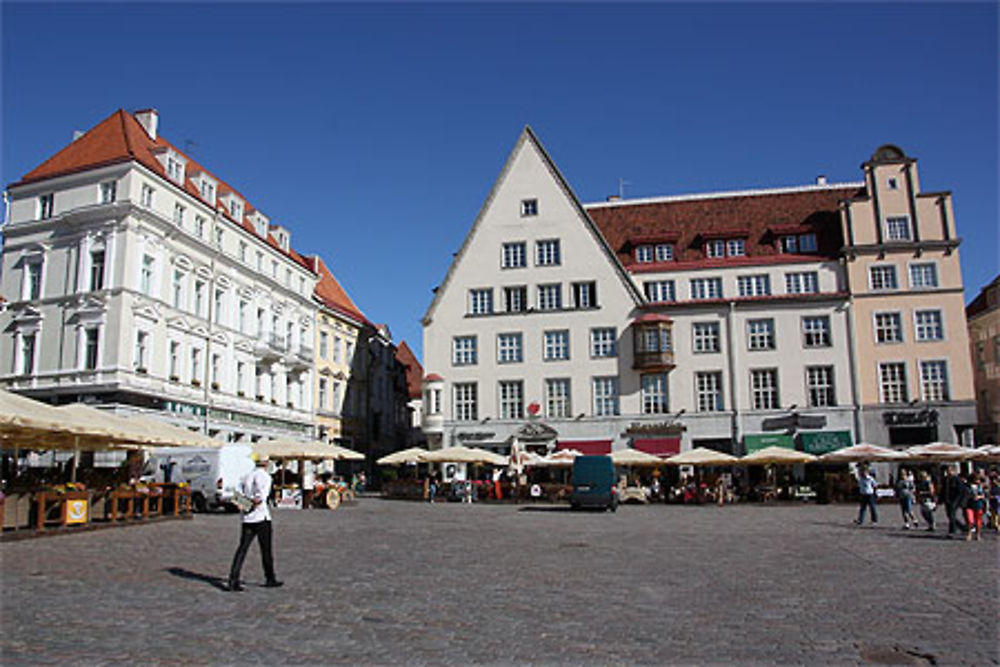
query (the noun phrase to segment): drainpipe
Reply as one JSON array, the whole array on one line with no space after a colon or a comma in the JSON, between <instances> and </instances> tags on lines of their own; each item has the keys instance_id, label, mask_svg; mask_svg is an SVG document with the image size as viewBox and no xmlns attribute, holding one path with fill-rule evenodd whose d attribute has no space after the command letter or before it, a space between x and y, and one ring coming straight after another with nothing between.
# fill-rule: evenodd
<instances>
[{"instance_id":1,"label":"drainpipe","mask_svg":"<svg viewBox=\"0 0 1000 667\"><path fill-rule=\"evenodd\" d=\"M729 307L726 315L729 385L732 412L731 423L732 436L734 441L734 453L735 451L735 443L739 443L740 435L739 413L737 404L736 381L736 351L734 342L733 321L736 305L735 301L729 301Z\"/></svg>"},{"instance_id":2,"label":"drainpipe","mask_svg":"<svg viewBox=\"0 0 1000 667\"><path fill-rule=\"evenodd\" d=\"M854 299L853 294L848 296L846 307L846 332L851 380L850 384L851 392L851 399L855 436L855 445L863 441L863 437L859 398L858 379L858 362L855 344L854 316L853 311Z\"/></svg>"}]
</instances>

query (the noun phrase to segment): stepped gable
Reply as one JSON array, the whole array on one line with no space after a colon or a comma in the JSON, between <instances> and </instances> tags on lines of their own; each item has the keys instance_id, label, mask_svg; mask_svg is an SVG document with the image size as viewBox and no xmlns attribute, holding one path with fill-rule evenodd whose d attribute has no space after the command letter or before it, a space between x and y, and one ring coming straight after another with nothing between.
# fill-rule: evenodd
<instances>
[{"instance_id":1,"label":"stepped gable","mask_svg":"<svg viewBox=\"0 0 1000 667\"><path fill-rule=\"evenodd\" d=\"M422 386L423 368L410 348L404 340L399 345L396 352L396 359L406 367L406 381L410 399L420 399L422 396Z\"/></svg>"},{"instance_id":2,"label":"stepped gable","mask_svg":"<svg viewBox=\"0 0 1000 667\"><path fill-rule=\"evenodd\" d=\"M371 324L350 298L319 256L308 257L309 268L320 277L314 291L315 296L326 306L335 311L346 315L364 324Z\"/></svg>"},{"instance_id":3,"label":"stepped gable","mask_svg":"<svg viewBox=\"0 0 1000 667\"><path fill-rule=\"evenodd\" d=\"M160 135L154 141L133 115L123 109L119 109L37 167L23 176L13 187L129 161L135 161L157 174L176 187L181 187L167 176L165 168L154 154L167 148L187 160L183 189L189 195L212 207L210 203L202 199L200 192L189 175L203 172L209 174L218 184L215 210L251 234L260 238L253 225L245 218L237 221L220 201L223 196L232 193L245 202L244 216L254 210L248 199L213 173L203 167ZM272 234L267 234L265 240L271 247L288 256L303 267L312 270L307 260L294 250L284 251Z\"/></svg>"},{"instance_id":4,"label":"stepped gable","mask_svg":"<svg viewBox=\"0 0 1000 667\"><path fill-rule=\"evenodd\" d=\"M837 258L843 245L838 202L857 196L862 187L853 183L743 193L694 195L644 200L589 204L585 208L624 266L631 271L667 270L700 266L755 264L765 261L800 261L804 258ZM747 257L718 259L704 257L703 245L706 240L720 238L744 238ZM784 255L778 251L777 237L783 234L799 234L816 232L818 251L812 254ZM634 253L636 244L666 242L674 243L674 260L670 262L635 264Z\"/></svg>"}]
</instances>

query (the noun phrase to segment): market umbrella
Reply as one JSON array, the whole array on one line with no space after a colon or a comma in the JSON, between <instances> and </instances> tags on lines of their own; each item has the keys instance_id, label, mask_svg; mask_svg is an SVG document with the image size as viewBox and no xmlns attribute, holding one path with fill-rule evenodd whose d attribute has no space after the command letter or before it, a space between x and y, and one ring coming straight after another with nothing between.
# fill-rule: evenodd
<instances>
[{"instance_id":1,"label":"market umbrella","mask_svg":"<svg viewBox=\"0 0 1000 667\"><path fill-rule=\"evenodd\" d=\"M0 432L11 444L42 449L73 449L78 446L76 442L77 435L84 438L80 445L106 448L118 435L110 425L89 419L83 419L75 415L68 415L56 407L4 390L0 390Z\"/></svg>"},{"instance_id":2,"label":"market umbrella","mask_svg":"<svg viewBox=\"0 0 1000 667\"><path fill-rule=\"evenodd\" d=\"M541 467L572 467L576 458L583 455L580 451L573 449L562 449L554 452L544 457L540 457L534 465Z\"/></svg>"},{"instance_id":3,"label":"market umbrella","mask_svg":"<svg viewBox=\"0 0 1000 667\"><path fill-rule=\"evenodd\" d=\"M833 463L852 463L874 461L901 461L910 457L904 452L866 443L857 444L826 453L819 457L820 462Z\"/></svg>"},{"instance_id":4,"label":"market umbrella","mask_svg":"<svg viewBox=\"0 0 1000 667\"><path fill-rule=\"evenodd\" d=\"M611 457L614 464L618 466L643 466L656 467L664 464L664 460L654 455L634 449L623 449L612 452Z\"/></svg>"},{"instance_id":5,"label":"market umbrella","mask_svg":"<svg viewBox=\"0 0 1000 667\"><path fill-rule=\"evenodd\" d=\"M201 433L165 422L152 416L142 415L131 415L125 417L132 425L142 429L157 446L220 448L224 443Z\"/></svg>"},{"instance_id":6,"label":"market umbrella","mask_svg":"<svg viewBox=\"0 0 1000 667\"><path fill-rule=\"evenodd\" d=\"M365 460L365 454L346 448L342 446L333 444L334 445L327 445L333 450L334 454L331 458L338 460L361 461Z\"/></svg>"},{"instance_id":7,"label":"market umbrella","mask_svg":"<svg viewBox=\"0 0 1000 667\"><path fill-rule=\"evenodd\" d=\"M429 451L419 447L414 447L394 452L382 457L376 461L376 465L398 466L398 465L419 463L424 461L424 457Z\"/></svg>"},{"instance_id":8,"label":"market umbrella","mask_svg":"<svg viewBox=\"0 0 1000 667\"><path fill-rule=\"evenodd\" d=\"M756 465L785 464L789 465L801 463L808 463L817 460L817 457L808 453L777 446L772 446L761 449L739 459L737 463L740 465Z\"/></svg>"},{"instance_id":9,"label":"market umbrella","mask_svg":"<svg viewBox=\"0 0 1000 667\"><path fill-rule=\"evenodd\" d=\"M738 458L725 453L701 447L698 447L670 457L665 462L671 465L712 466L720 466L731 465L739 462Z\"/></svg>"},{"instance_id":10,"label":"market umbrella","mask_svg":"<svg viewBox=\"0 0 1000 667\"><path fill-rule=\"evenodd\" d=\"M943 462L951 462L964 460L974 455L975 450L955 444L940 442L934 442L929 444L916 446L908 448L906 452L913 460L918 461Z\"/></svg>"},{"instance_id":11,"label":"market umbrella","mask_svg":"<svg viewBox=\"0 0 1000 667\"><path fill-rule=\"evenodd\" d=\"M341 459L346 458L338 446L319 441L302 441L290 439L277 439L268 441L259 441L252 444L251 451L259 457L264 457L276 459Z\"/></svg>"},{"instance_id":12,"label":"market umbrella","mask_svg":"<svg viewBox=\"0 0 1000 667\"><path fill-rule=\"evenodd\" d=\"M973 460L989 462L1000 462L1000 446L996 445L985 445L975 449L971 457Z\"/></svg>"},{"instance_id":13,"label":"market umbrella","mask_svg":"<svg viewBox=\"0 0 1000 667\"><path fill-rule=\"evenodd\" d=\"M495 465L500 466L509 464L509 458L481 449L462 446L455 446L442 449L430 451L424 456L424 461L431 463L442 463L446 462L461 463L474 463Z\"/></svg>"}]
</instances>

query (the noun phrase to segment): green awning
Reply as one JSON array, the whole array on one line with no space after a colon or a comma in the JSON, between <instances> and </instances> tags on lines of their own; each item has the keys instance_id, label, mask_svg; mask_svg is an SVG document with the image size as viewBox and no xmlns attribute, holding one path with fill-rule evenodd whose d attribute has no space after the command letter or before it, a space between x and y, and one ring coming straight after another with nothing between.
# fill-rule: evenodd
<instances>
[{"instance_id":1,"label":"green awning","mask_svg":"<svg viewBox=\"0 0 1000 667\"><path fill-rule=\"evenodd\" d=\"M800 440L804 451L816 455L818 455L854 445L850 431L818 431L816 432L803 432L799 434Z\"/></svg>"},{"instance_id":2,"label":"green awning","mask_svg":"<svg viewBox=\"0 0 1000 667\"><path fill-rule=\"evenodd\" d=\"M772 446L785 448L794 450L795 446L793 437L786 434L748 434L744 436L744 443L747 454Z\"/></svg>"}]
</instances>

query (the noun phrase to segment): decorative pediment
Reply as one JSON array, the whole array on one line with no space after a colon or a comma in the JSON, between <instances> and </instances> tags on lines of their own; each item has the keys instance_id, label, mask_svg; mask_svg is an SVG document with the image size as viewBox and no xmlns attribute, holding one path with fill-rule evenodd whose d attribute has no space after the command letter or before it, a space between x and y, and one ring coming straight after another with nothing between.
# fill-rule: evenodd
<instances>
[{"instance_id":1,"label":"decorative pediment","mask_svg":"<svg viewBox=\"0 0 1000 667\"><path fill-rule=\"evenodd\" d=\"M16 313L13 315L12 319L16 324L29 323L38 323L43 317L42 313L37 307L27 304L18 309Z\"/></svg>"},{"instance_id":2,"label":"decorative pediment","mask_svg":"<svg viewBox=\"0 0 1000 667\"><path fill-rule=\"evenodd\" d=\"M195 335L202 337L207 337L209 334L208 328L202 325L197 325L190 331Z\"/></svg>"},{"instance_id":3,"label":"decorative pediment","mask_svg":"<svg viewBox=\"0 0 1000 667\"><path fill-rule=\"evenodd\" d=\"M199 266L195 271L196 275L209 281L212 277L212 273L208 268L203 266Z\"/></svg>"},{"instance_id":4,"label":"decorative pediment","mask_svg":"<svg viewBox=\"0 0 1000 667\"><path fill-rule=\"evenodd\" d=\"M250 300L252 300L255 296L254 290L252 288L245 286L240 286L237 291L240 297Z\"/></svg>"},{"instance_id":5,"label":"decorative pediment","mask_svg":"<svg viewBox=\"0 0 1000 667\"><path fill-rule=\"evenodd\" d=\"M234 346L236 350L241 351L252 354L254 350L254 347L252 343L246 340L239 340L235 342Z\"/></svg>"},{"instance_id":6,"label":"decorative pediment","mask_svg":"<svg viewBox=\"0 0 1000 667\"><path fill-rule=\"evenodd\" d=\"M145 304L138 304L133 306L133 316L146 319L154 323L159 321L161 316L159 309L154 303L147 303Z\"/></svg>"},{"instance_id":7,"label":"decorative pediment","mask_svg":"<svg viewBox=\"0 0 1000 667\"><path fill-rule=\"evenodd\" d=\"M216 284L220 287L224 289L228 289L232 287L233 283L229 278L224 275L219 275L216 280Z\"/></svg>"},{"instance_id":8,"label":"decorative pediment","mask_svg":"<svg viewBox=\"0 0 1000 667\"><path fill-rule=\"evenodd\" d=\"M193 264L190 259L186 256L182 255L176 255L170 261L178 268L188 271L193 268Z\"/></svg>"},{"instance_id":9,"label":"decorative pediment","mask_svg":"<svg viewBox=\"0 0 1000 667\"><path fill-rule=\"evenodd\" d=\"M177 316L179 317L174 317L167 320L167 326L170 328L182 331L190 331L191 327L190 323L183 317Z\"/></svg>"},{"instance_id":10,"label":"decorative pediment","mask_svg":"<svg viewBox=\"0 0 1000 667\"><path fill-rule=\"evenodd\" d=\"M224 332L219 331L212 335L212 341L228 346L230 341L228 335Z\"/></svg>"},{"instance_id":11,"label":"decorative pediment","mask_svg":"<svg viewBox=\"0 0 1000 667\"><path fill-rule=\"evenodd\" d=\"M527 422L514 432L514 436L522 441L531 442L549 441L555 439L559 433L556 430L544 423L531 421L533 422Z\"/></svg>"}]
</instances>

